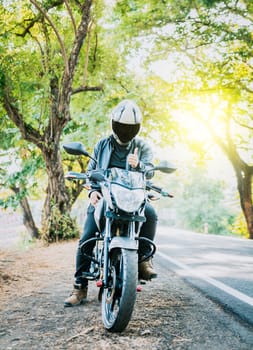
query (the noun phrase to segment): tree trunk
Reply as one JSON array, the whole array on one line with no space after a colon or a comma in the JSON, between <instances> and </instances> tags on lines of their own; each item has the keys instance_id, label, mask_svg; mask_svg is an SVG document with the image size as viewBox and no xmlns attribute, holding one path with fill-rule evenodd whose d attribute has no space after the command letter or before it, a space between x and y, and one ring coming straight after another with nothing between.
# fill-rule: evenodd
<instances>
[{"instance_id":1,"label":"tree trunk","mask_svg":"<svg viewBox=\"0 0 253 350\"><path fill-rule=\"evenodd\" d=\"M237 186L239 194L241 208L243 212L246 221L248 232L248 239L253 239L253 218L252 187L252 183L253 167L247 164L240 156L237 150L236 146L231 137L229 133L229 125L230 119L232 115L232 106L233 105L229 104L227 126L227 137L225 142L211 129L210 129L214 138L214 139L221 148L226 155L230 161L234 169L236 175L237 181Z\"/></svg>"},{"instance_id":2,"label":"tree trunk","mask_svg":"<svg viewBox=\"0 0 253 350\"><path fill-rule=\"evenodd\" d=\"M21 201L21 206L23 213L23 223L25 226L31 238L38 239L40 236L39 231L34 221L32 213L30 207L29 203L26 197L24 197Z\"/></svg>"},{"instance_id":3,"label":"tree trunk","mask_svg":"<svg viewBox=\"0 0 253 350\"><path fill-rule=\"evenodd\" d=\"M27 197L23 197L20 201L21 209L22 207L23 217L23 223L26 228L28 232L32 239L33 238L37 239L40 237L39 230L36 225L34 220L33 217L29 203ZM12 190L15 194L19 194L20 192L20 188L16 187L11 187Z\"/></svg>"},{"instance_id":4,"label":"tree trunk","mask_svg":"<svg viewBox=\"0 0 253 350\"><path fill-rule=\"evenodd\" d=\"M65 181L60 152L58 147L58 143L55 143L51 148L44 151L43 156L45 161L48 177L48 182L42 216L42 235L45 240L49 242L56 241L63 239L76 237L79 233L75 222L70 218L70 212L72 204L65 185Z\"/></svg>"},{"instance_id":5,"label":"tree trunk","mask_svg":"<svg viewBox=\"0 0 253 350\"><path fill-rule=\"evenodd\" d=\"M56 203L61 213L68 211L70 207L69 198L66 188L65 183L64 174L62 166L61 157L58 147L55 143L54 148L55 149L47 150L43 155L45 161L48 178L48 184L46 194L46 199L44 205L44 214L49 215L51 205Z\"/></svg>"},{"instance_id":6,"label":"tree trunk","mask_svg":"<svg viewBox=\"0 0 253 350\"><path fill-rule=\"evenodd\" d=\"M239 191L241 207L247 224L249 239L253 239L253 213L252 192L252 175L250 169L247 168L243 171L236 171L238 190Z\"/></svg>"}]
</instances>

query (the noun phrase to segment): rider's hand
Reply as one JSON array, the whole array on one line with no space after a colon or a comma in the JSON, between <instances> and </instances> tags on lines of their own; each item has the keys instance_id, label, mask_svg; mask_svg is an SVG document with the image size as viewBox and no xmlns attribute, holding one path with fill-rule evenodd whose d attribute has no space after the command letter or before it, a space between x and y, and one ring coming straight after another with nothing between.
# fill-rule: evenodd
<instances>
[{"instance_id":1,"label":"rider's hand","mask_svg":"<svg viewBox=\"0 0 253 350\"><path fill-rule=\"evenodd\" d=\"M129 165L133 168L136 168L138 166L139 162L138 152L138 148L135 148L135 149L133 154L129 154L128 157L128 161Z\"/></svg>"},{"instance_id":2,"label":"rider's hand","mask_svg":"<svg viewBox=\"0 0 253 350\"><path fill-rule=\"evenodd\" d=\"M98 202L102 197L101 193L100 193L97 191L93 191L90 195L90 202L93 206L97 206L96 205Z\"/></svg>"}]
</instances>

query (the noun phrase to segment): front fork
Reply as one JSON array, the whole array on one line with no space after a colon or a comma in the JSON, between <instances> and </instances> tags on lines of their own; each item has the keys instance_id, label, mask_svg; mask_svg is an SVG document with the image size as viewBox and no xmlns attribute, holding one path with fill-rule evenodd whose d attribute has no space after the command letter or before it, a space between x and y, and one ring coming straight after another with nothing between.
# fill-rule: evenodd
<instances>
[{"instance_id":1,"label":"front fork","mask_svg":"<svg viewBox=\"0 0 253 350\"><path fill-rule=\"evenodd\" d=\"M103 281L103 287L106 288L108 287L108 283L109 267L109 246L111 238L111 219L107 217L106 218L105 232L104 241L104 262Z\"/></svg>"},{"instance_id":2,"label":"front fork","mask_svg":"<svg viewBox=\"0 0 253 350\"><path fill-rule=\"evenodd\" d=\"M103 282L102 284L104 288L108 288L109 276L109 253L110 249L109 248L112 237L111 236L111 227L112 219L107 217L106 218L105 230L104 243L104 265L103 278ZM135 237L136 236L135 229L135 222L130 221L129 224L129 239L130 241L134 241L138 244L138 241L135 241ZM137 247L136 250L138 249Z\"/></svg>"}]
</instances>

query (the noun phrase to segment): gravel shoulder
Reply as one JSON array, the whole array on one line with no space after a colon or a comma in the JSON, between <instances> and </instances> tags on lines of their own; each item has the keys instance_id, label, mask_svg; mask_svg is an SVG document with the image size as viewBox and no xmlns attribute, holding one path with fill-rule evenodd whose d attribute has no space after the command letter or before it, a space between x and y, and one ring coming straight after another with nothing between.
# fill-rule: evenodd
<instances>
[{"instance_id":1,"label":"gravel shoulder","mask_svg":"<svg viewBox=\"0 0 253 350\"><path fill-rule=\"evenodd\" d=\"M0 349L37 349L74 349L116 350L121 349L130 350L165 350L169 349L214 350L249 350L253 348L253 329L235 319L221 308L169 270L164 262L160 263L157 256L155 262L159 275L157 279L144 285L142 292L137 295L136 305L132 319L124 332L117 334L107 332L103 327L101 319L100 305L97 296L98 291L94 283L90 283L87 303L81 306L73 308L63 308L63 301L70 292L72 288L75 254L77 241L54 244L47 247L37 246L26 251L0 250Z\"/></svg>"}]
</instances>

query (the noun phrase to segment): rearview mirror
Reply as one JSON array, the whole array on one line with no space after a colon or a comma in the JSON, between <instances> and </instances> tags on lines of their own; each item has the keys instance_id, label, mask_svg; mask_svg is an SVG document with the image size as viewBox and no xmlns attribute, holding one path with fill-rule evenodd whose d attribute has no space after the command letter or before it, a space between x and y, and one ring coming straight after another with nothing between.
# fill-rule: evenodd
<instances>
[{"instance_id":1,"label":"rearview mirror","mask_svg":"<svg viewBox=\"0 0 253 350\"><path fill-rule=\"evenodd\" d=\"M87 156L91 158L89 154L86 150L84 146L81 142L71 142L67 144L64 144L63 146L64 150L69 154L74 155L82 155Z\"/></svg>"},{"instance_id":2,"label":"rearview mirror","mask_svg":"<svg viewBox=\"0 0 253 350\"><path fill-rule=\"evenodd\" d=\"M171 173L177 170L177 169L174 164L171 163L165 160L161 161L160 162L156 167L155 165L154 170L158 170L164 173L170 174Z\"/></svg>"}]
</instances>

